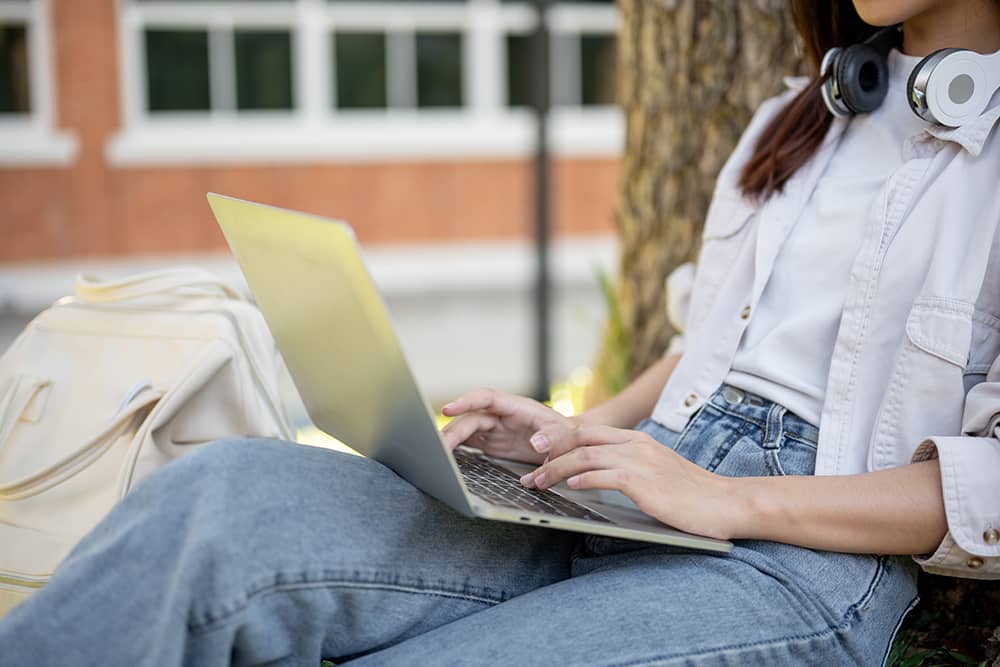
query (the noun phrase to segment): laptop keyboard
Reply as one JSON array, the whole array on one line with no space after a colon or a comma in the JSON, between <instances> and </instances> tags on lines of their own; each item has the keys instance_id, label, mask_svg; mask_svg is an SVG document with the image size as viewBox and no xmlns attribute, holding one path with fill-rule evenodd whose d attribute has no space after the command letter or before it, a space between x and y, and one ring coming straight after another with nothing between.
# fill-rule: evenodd
<instances>
[{"instance_id":1,"label":"laptop keyboard","mask_svg":"<svg viewBox=\"0 0 1000 667\"><path fill-rule=\"evenodd\" d=\"M467 486L472 493L493 505L572 518L576 518L608 523L612 523L607 518L579 504L548 490L528 489L521 485L518 477L508 469L480 456L461 449L456 449L453 454Z\"/></svg>"}]
</instances>

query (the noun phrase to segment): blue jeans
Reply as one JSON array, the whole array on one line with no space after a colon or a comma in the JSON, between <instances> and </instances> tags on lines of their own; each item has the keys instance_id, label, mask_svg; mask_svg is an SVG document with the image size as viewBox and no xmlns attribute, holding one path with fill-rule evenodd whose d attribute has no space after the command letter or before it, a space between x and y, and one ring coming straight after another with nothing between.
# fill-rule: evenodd
<instances>
[{"instance_id":1,"label":"blue jeans","mask_svg":"<svg viewBox=\"0 0 1000 667\"><path fill-rule=\"evenodd\" d=\"M168 466L138 487L74 551L47 586L0 622L0 664L5 666L86 665L318 665L321 656L352 665L855 665L881 665L901 619L916 601L915 572L910 559L820 552L772 542L742 541L725 555L464 518L373 461L283 442L234 440L211 444ZM811 475L817 430L778 405L723 387L679 435L647 420L639 428L698 464L727 476Z\"/></svg>"}]
</instances>

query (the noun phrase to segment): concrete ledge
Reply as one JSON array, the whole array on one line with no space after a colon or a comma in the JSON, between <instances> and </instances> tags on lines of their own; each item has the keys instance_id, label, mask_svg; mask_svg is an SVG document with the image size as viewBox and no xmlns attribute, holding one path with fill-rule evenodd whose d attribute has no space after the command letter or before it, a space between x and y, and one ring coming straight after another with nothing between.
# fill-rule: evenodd
<instances>
[{"instance_id":1,"label":"concrete ledge","mask_svg":"<svg viewBox=\"0 0 1000 667\"><path fill-rule=\"evenodd\" d=\"M23 130L0 125L0 169L5 168L22 169L36 167L67 167L72 165L78 153L78 142L74 134L66 132L40 132L33 130Z\"/></svg>"},{"instance_id":2,"label":"concrete ledge","mask_svg":"<svg viewBox=\"0 0 1000 667\"><path fill-rule=\"evenodd\" d=\"M376 283L385 296L450 292L484 292L529 289L533 284L535 273L534 245L527 241L499 241L491 243L462 243L439 245L380 246L364 250L365 259ZM34 314L62 297L71 294L76 276L83 272L111 278L183 264L202 267L245 289L246 285L235 262L227 252L198 254L115 258L80 259L67 261L0 264L0 313ZM617 240L609 235L554 240L551 249L551 271L555 287L587 286L595 283L597 270L614 273L617 254Z\"/></svg>"},{"instance_id":3,"label":"concrete ledge","mask_svg":"<svg viewBox=\"0 0 1000 667\"><path fill-rule=\"evenodd\" d=\"M448 399L475 386L492 386L519 393L533 388L534 309L533 305L534 247L527 240L489 243L374 248L366 252L369 268L386 301L405 352L422 387L432 401ZM552 246L552 376L566 378L575 368L592 364L605 316L605 303L596 278L598 269L614 273L618 245L613 237L558 239ZM230 282L245 287L235 262L226 254L117 259L101 259L0 266L0 351L5 349L30 318L56 300L72 292L75 276L83 271L110 278L180 264L192 264L211 270Z\"/></svg>"}]
</instances>

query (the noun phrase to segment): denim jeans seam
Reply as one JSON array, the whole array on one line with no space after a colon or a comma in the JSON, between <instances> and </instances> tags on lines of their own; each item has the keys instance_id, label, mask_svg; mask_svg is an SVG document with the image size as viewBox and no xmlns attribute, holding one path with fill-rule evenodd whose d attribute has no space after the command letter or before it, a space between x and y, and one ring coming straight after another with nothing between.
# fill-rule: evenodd
<instances>
[{"instance_id":1,"label":"denim jeans seam","mask_svg":"<svg viewBox=\"0 0 1000 667\"><path fill-rule=\"evenodd\" d=\"M673 443L671 448L676 452L679 452L682 445L689 434L693 426L698 420L704 410L708 408L711 404L709 403L705 403L690 417L676 439Z\"/></svg>"},{"instance_id":2,"label":"denim jeans seam","mask_svg":"<svg viewBox=\"0 0 1000 667\"><path fill-rule=\"evenodd\" d=\"M778 456L780 449L764 449L764 460L765 466L768 470L770 476L778 476L783 477L787 476Z\"/></svg>"},{"instance_id":3,"label":"denim jeans seam","mask_svg":"<svg viewBox=\"0 0 1000 667\"><path fill-rule=\"evenodd\" d=\"M919 594L913 597L897 619L883 655L883 658L880 664L884 667L887 663L895 638L908 614L913 610L920 600Z\"/></svg>"},{"instance_id":4,"label":"denim jeans seam","mask_svg":"<svg viewBox=\"0 0 1000 667\"><path fill-rule=\"evenodd\" d=\"M885 577L887 571L886 562L888 557L880 556L872 556L876 562L876 567L866 588L859 598L848 606L842 612L825 604L820 604L824 616L827 620L827 627L831 629L843 629L851 626L857 617L857 611L865 607L876 594L878 586ZM739 555L739 551L735 550L722 557L734 558L755 568L762 573L772 577L771 569L761 569L761 565L752 558L748 559ZM797 580L795 587L798 596L812 599L816 597L808 589L799 587Z\"/></svg>"},{"instance_id":5,"label":"denim jeans seam","mask_svg":"<svg viewBox=\"0 0 1000 667\"><path fill-rule=\"evenodd\" d=\"M814 450L818 450L818 444L794 433L791 433L786 430L782 432L782 436L787 439L793 440L810 448Z\"/></svg>"},{"instance_id":6,"label":"denim jeans seam","mask_svg":"<svg viewBox=\"0 0 1000 667\"><path fill-rule=\"evenodd\" d=\"M867 604L875 595L879 584L885 575L886 569L885 557L879 555L876 559L876 569L874 573L867 589L860 599L848 608L844 616L845 622L860 609L863 609Z\"/></svg>"},{"instance_id":7,"label":"denim jeans seam","mask_svg":"<svg viewBox=\"0 0 1000 667\"><path fill-rule=\"evenodd\" d=\"M762 448L766 450L776 450L780 448L780 442L784 428L784 418L788 411L782 406L774 402L769 408L761 441Z\"/></svg>"},{"instance_id":8,"label":"denim jeans seam","mask_svg":"<svg viewBox=\"0 0 1000 667\"><path fill-rule=\"evenodd\" d=\"M749 649L760 649L804 643L817 639L837 636L849 628L851 624L846 621L839 625L825 628L811 633L730 645L692 652L663 654L655 657L616 663L609 663L603 667L650 667L656 665L667 665L696 658L706 658L724 653Z\"/></svg>"},{"instance_id":9,"label":"denim jeans seam","mask_svg":"<svg viewBox=\"0 0 1000 667\"><path fill-rule=\"evenodd\" d=\"M732 430L731 436L717 448L710 462L704 468L710 472L714 472L721 465L737 442L744 437L754 424L747 420L742 420L738 428Z\"/></svg>"},{"instance_id":10,"label":"denim jeans seam","mask_svg":"<svg viewBox=\"0 0 1000 667\"><path fill-rule=\"evenodd\" d=\"M270 585L257 588L250 591L231 607L219 614L204 614L202 619L190 620L187 625L189 632L195 635L209 632L225 624L228 620L249 608L254 600L267 595L289 591L328 588L351 588L409 593L474 602L488 606L494 606L509 598L505 595L495 598L463 591L451 590L444 588L422 588L417 586L373 581L369 582L347 579L322 579L311 581L274 583Z\"/></svg>"},{"instance_id":11,"label":"denim jeans seam","mask_svg":"<svg viewBox=\"0 0 1000 667\"><path fill-rule=\"evenodd\" d=\"M766 429L766 422L762 421L750 416L731 411L714 403L709 404L714 408L727 415L740 420L752 423L762 429L762 431Z\"/></svg>"}]
</instances>

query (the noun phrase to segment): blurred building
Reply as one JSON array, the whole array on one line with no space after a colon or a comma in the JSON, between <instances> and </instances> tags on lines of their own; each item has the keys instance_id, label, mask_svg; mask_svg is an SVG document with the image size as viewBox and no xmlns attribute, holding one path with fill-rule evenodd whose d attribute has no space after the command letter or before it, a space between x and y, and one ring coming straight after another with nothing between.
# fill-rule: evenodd
<instances>
[{"instance_id":1,"label":"blurred building","mask_svg":"<svg viewBox=\"0 0 1000 667\"><path fill-rule=\"evenodd\" d=\"M529 2L498 0L0 0L0 350L31 315L71 288L71 276L84 268L107 276L184 260L237 276L203 197L210 190L348 220L354 226L390 305L418 376L436 399L479 383L526 391L531 386L532 164L535 130L528 104L531 63L528 36L539 19ZM554 162L555 375L591 362L604 312L594 271L614 265L613 213L623 121L612 104L617 13L613 1L555 2L545 19L553 32L551 143Z\"/></svg>"}]
</instances>

